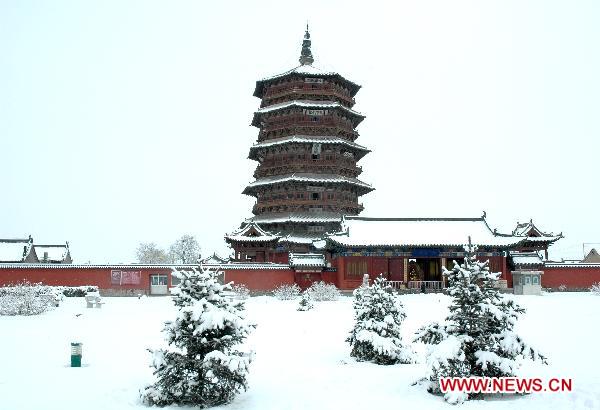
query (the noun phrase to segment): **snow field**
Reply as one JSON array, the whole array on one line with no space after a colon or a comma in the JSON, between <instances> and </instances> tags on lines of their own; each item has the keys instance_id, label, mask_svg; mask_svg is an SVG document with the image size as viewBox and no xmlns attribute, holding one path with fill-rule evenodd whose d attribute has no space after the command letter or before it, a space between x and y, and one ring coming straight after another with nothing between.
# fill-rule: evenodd
<instances>
[{"instance_id":1,"label":"snow field","mask_svg":"<svg viewBox=\"0 0 600 410\"><path fill-rule=\"evenodd\" d=\"M163 321L175 318L175 309L169 297L150 298L106 298L102 309L86 309L84 298L67 298L57 309L38 316L22 317L0 317L0 410L38 409L117 409L146 408L140 403L138 391L151 381L150 354L144 349L161 345ZM407 406L415 408L440 409L453 408L440 397L430 395L422 387L410 385L425 374L423 345L413 345L421 360L419 364L384 366L356 362L349 356L350 346L344 342L353 324L352 299L345 296L334 302L317 302L313 311L297 312L298 301L278 301L274 297L252 297L246 302L248 318L258 326L247 342L255 349L255 358L250 368L249 389L222 409L396 409ZM535 409L600 409L600 380L598 346L600 338L600 298L589 293L554 293L541 296L515 296L517 302L528 310L514 329L549 358L550 366L526 363L521 370L523 375L542 378L563 377L573 378L574 391L570 393L541 393L524 396L498 397L464 403L463 409L503 409L507 407ZM445 318L450 299L443 294L405 295L401 297L407 317L403 323L402 334L406 341L411 340L415 331L424 324ZM71 341L83 341L83 368L69 368Z\"/></svg>"}]
</instances>

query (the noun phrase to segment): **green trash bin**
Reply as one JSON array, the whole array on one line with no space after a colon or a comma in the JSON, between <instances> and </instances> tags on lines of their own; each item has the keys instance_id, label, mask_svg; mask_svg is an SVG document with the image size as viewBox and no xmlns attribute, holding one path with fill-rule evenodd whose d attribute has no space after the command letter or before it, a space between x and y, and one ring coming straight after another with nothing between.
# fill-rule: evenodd
<instances>
[{"instance_id":1,"label":"green trash bin","mask_svg":"<svg viewBox=\"0 0 600 410\"><path fill-rule=\"evenodd\" d=\"M81 367L82 349L82 343L75 342L74 344L72 341L71 346L71 367Z\"/></svg>"}]
</instances>

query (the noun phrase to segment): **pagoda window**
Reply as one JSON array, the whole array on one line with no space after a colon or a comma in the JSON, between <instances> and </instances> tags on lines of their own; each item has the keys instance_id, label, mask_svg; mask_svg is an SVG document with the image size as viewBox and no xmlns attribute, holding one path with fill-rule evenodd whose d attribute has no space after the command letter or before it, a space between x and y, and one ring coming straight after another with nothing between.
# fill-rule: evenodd
<instances>
[{"instance_id":1,"label":"pagoda window","mask_svg":"<svg viewBox=\"0 0 600 410\"><path fill-rule=\"evenodd\" d=\"M311 195L311 200L320 200L320 193L318 192L312 192Z\"/></svg>"}]
</instances>

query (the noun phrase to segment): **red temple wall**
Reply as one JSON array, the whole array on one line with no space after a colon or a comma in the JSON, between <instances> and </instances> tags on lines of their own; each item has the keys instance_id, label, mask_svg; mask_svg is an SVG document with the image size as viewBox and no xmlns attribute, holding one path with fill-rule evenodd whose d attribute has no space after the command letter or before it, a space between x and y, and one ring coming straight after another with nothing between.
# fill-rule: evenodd
<instances>
[{"instance_id":1,"label":"red temple wall","mask_svg":"<svg viewBox=\"0 0 600 410\"><path fill-rule=\"evenodd\" d=\"M541 282L543 288L557 288L562 285L564 285L568 288L573 289L588 289L595 283L600 282L600 267L544 267Z\"/></svg>"},{"instance_id":2,"label":"red temple wall","mask_svg":"<svg viewBox=\"0 0 600 410\"><path fill-rule=\"evenodd\" d=\"M295 284L295 278L294 271L290 269L228 269L224 271L224 281L227 283L232 281L236 284L243 284L247 286L250 291L267 291L275 289L278 286L282 284Z\"/></svg>"},{"instance_id":3,"label":"red temple wall","mask_svg":"<svg viewBox=\"0 0 600 410\"><path fill-rule=\"evenodd\" d=\"M75 266L66 268L61 268L49 266L48 267L16 268L0 268L0 286L9 286L26 280L32 283L41 283L51 286L84 286L91 285L105 290L110 289L124 293L135 291L136 292L150 293L150 275L155 274L167 274L169 286L172 286L171 277L171 269L167 268L152 267L120 266L85 268ZM139 277L139 283L121 283L123 284L112 283L111 277L112 271L135 272Z\"/></svg>"}]
</instances>

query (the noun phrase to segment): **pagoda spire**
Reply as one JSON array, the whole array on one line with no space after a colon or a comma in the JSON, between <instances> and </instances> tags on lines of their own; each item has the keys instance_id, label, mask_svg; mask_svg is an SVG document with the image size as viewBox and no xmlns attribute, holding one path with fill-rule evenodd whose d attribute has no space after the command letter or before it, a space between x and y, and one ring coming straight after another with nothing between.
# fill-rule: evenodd
<instances>
[{"instance_id":1,"label":"pagoda spire","mask_svg":"<svg viewBox=\"0 0 600 410\"><path fill-rule=\"evenodd\" d=\"M312 65L314 59L312 55L311 48L311 44L309 28L307 23L306 30L302 44L302 48L300 57L299 62L303 65Z\"/></svg>"}]
</instances>

